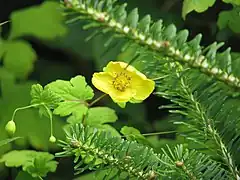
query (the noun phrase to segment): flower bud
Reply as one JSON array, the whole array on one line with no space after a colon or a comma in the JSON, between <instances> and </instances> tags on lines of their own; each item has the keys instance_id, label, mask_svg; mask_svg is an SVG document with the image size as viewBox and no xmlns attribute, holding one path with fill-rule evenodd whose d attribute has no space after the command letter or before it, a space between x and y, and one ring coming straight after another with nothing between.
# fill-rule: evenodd
<instances>
[{"instance_id":1,"label":"flower bud","mask_svg":"<svg viewBox=\"0 0 240 180\"><path fill-rule=\"evenodd\" d=\"M5 127L5 130L11 135L13 135L14 134L16 130L16 126L14 121L12 119L10 122L9 120Z\"/></svg>"},{"instance_id":2,"label":"flower bud","mask_svg":"<svg viewBox=\"0 0 240 180\"><path fill-rule=\"evenodd\" d=\"M56 142L56 138L52 135L53 136L50 136L49 140L51 143L55 143Z\"/></svg>"}]
</instances>

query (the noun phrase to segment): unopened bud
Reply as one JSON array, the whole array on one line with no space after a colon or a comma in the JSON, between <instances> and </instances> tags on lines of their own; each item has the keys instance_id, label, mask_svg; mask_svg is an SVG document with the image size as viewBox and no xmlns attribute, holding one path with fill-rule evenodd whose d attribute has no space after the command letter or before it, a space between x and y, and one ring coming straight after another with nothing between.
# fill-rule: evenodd
<instances>
[{"instance_id":1,"label":"unopened bud","mask_svg":"<svg viewBox=\"0 0 240 180\"><path fill-rule=\"evenodd\" d=\"M56 142L56 138L52 135L53 136L50 136L49 140L51 143L55 143Z\"/></svg>"},{"instance_id":2,"label":"unopened bud","mask_svg":"<svg viewBox=\"0 0 240 180\"><path fill-rule=\"evenodd\" d=\"M9 120L5 127L5 130L11 135L13 135L15 133L16 129L16 125L14 121L12 119L10 122Z\"/></svg>"}]
</instances>

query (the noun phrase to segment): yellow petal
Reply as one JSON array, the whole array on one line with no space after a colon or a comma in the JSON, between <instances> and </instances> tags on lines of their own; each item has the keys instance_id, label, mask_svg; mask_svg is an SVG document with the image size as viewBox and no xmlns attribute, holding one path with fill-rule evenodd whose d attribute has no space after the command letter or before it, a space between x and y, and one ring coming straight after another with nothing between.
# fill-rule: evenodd
<instances>
[{"instance_id":1,"label":"yellow petal","mask_svg":"<svg viewBox=\"0 0 240 180\"><path fill-rule=\"evenodd\" d=\"M92 84L99 90L107 94L109 94L109 91L113 88L112 85L112 77L109 73L101 72L99 73L94 73L92 79Z\"/></svg>"},{"instance_id":2,"label":"yellow petal","mask_svg":"<svg viewBox=\"0 0 240 180\"><path fill-rule=\"evenodd\" d=\"M140 76L135 75L134 77L133 75L132 82L132 88L136 93L133 97L133 102L134 100L137 101L142 101L146 99L153 91L155 87L155 82L152 80L145 78L144 79Z\"/></svg>"},{"instance_id":3,"label":"yellow petal","mask_svg":"<svg viewBox=\"0 0 240 180\"><path fill-rule=\"evenodd\" d=\"M112 87L110 91L108 91L108 93L113 100L113 101L117 103L120 102L118 103L128 102L135 94L136 93L131 90L133 89L128 88L126 89L122 92L117 90L113 88Z\"/></svg>"},{"instance_id":4,"label":"yellow petal","mask_svg":"<svg viewBox=\"0 0 240 180\"><path fill-rule=\"evenodd\" d=\"M119 91L113 87L112 82L113 78L109 73L103 72L99 72L101 73L94 73L92 79L92 84L99 90L107 94L112 98L114 102L127 102L136 94L129 88L128 88L124 91L123 92Z\"/></svg>"},{"instance_id":5,"label":"yellow petal","mask_svg":"<svg viewBox=\"0 0 240 180\"><path fill-rule=\"evenodd\" d=\"M124 71L124 67L123 69L122 66L121 67L120 62L116 62L110 61L104 69L104 73L105 72L109 73L114 76L116 73L120 73L120 72Z\"/></svg>"},{"instance_id":6,"label":"yellow petal","mask_svg":"<svg viewBox=\"0 0 240 180\"><path fill-rule=\"evenodd\" d=\"M126 104L126 102L120 102L122 103L118 102L117 104L122 108L125 108Z\"/></svg>"}]
</instances>

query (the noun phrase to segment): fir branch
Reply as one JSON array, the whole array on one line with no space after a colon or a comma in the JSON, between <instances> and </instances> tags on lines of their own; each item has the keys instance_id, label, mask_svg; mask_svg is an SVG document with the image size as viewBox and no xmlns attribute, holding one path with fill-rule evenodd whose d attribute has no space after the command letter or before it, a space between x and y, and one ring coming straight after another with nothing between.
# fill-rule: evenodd
<instances>
[{"instance_id":1,"label":"fir branch","mask_svg":"<svg viewBox=\"0 0 240 180\"><path fill-rule=\"evenodd\" d=\"M227 166L231 173L234 178L238 180L239 178L239 172L230 151L225 142L222 135L216 127L215 121L209 115L208 111L210 111L210 107L208 110L199 100L202 95L201 93L197 96L191 92L198 91L197 87L200 83L202 87L204 85L200 82L196 80L198 79L194 79L192 74L187 70L180 68L176 68L176 65L171 65L167 66L166 71L171 72L171 79L165 79L169 84L167 85L162 81L158 86L159 88L157 94L163 97L168 99L183 108L182 110L172 110L169 112L181 114L188 118L188 122L175 122L175 124L180 124L186 126L191 130L194 130L195 135L191 134L186 136L190 137L189 139L202 144L206 149L206 147L212 150L212 148L204 144L204 141L209 140L215 144L219 152L219 156L224 162ZM193 78L196 84L194 85L195 89L194 88L186 84L190 84L191 78ZM174 80L173 79L178 79L178 83ZM175 81L174 85L171 84L171 82ZM202 92L203 94L208 92ZM215 101L219 101L216 98ZM194 136L196 138L191 138ZM240 137L238 134L237 137ZM207 85L211 84L211 82Z\"/></svg>"},{"instance_id":2,"label":"fir branch","mask_svg":"<svg viewBox=\"0 0 240 180\"><path fill-rule=\"evenodd\" d=\"M217 129L214 127L214 123L212 119L206 114L207 110L203 108L201 104L198 102L189 89L189 88L184 81L184 79L179 77L181 76L178 73L178 76L181 80L181 85L182 89L188 97L189 100L191 100L191 104L193 104L193 110L199 118L204 125L207 131L215 142L219 150L220 149L221 150L221 154L224 161L227 165L233 176L238 180L240 179L238 170L234 163L234 161L231 156L231 154L227 148Z\"/></svg>"},{"instance_id":3,"label":"fir branch","mask_svg":"<svg viewBox=\"0 0 240 180\"><path fill-rule=\"evenodd\" d=\"M188 30L183 30L176 34L176 28L173 24L166 27L162 27L162 22L160 19L158 22L152 23L149 15L147 15L138 22L138 14L137 9L132 10L128 15L125 9L126 4L118 6L113 4L117 1L115 0L90 1L84 0L68 0L64 7L80 14L75 20L83 19L88 20L91 22L84 27L85 29L92 28L103 28L102 32L98 31L94 32L94 35L111 31L119 35L117 37L123 37L143 46L154 52L157 52L171 58L175 61L186 64L191 68L200 70L201 72L213 77L222 82L235 88L240 88L240 78L235 75L231 68L233 59L230 54L230 49L228 49L219 56L216 53L219 48L223 46L223 43L214 43L203 49L199 45L201 39L201 35L196 36L192 41L186 42L188 34ZM223 59L226 63L220 63Z\"/></svg>"},{"instance_id":4,"label":"fir branch","mask_svg":"<svg viewBox=\"0 0 240 180\"><path fill-rule=\"evenodd\" d=\"M60 146L62 146L64 151L60 153L57 153L57 156L75 156L75 164L76 162L75 170L79 173L87 169L94 170L99 170L106 169L110 170L114 169L117 171L116 176L120 176L122 172L128 173L128 178L146 179L177 178L181 177L181 179L207 179L207 176L217 180L228 178L228 173L220 167L220 164L212 160L207 156L194 150L190 151L188 149L184 149L182 145L177 145L173 151L168 146L166 150L162 148L162 154L158 154L154 153L153 149L144 146L135 142L124 140L119 137L114 137L110 134L87 126L85 127L81 124L75 124L65 131L67 140L65 141L60 141ZM87 164L84 167L83 164Z\"/></svg>"}]
</instances>

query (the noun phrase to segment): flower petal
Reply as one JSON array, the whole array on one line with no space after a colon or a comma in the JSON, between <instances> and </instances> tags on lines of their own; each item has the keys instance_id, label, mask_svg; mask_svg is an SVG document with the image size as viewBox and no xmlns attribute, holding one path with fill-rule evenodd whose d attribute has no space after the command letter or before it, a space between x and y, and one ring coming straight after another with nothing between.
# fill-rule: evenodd
<instances>
[{"instance_id":1,"label":"flower petal","mask_svg":"<svg viewBox=\"0 0 240 180\"><path fill-rule=\"evenodd\" d=\"M142 101L146 99L153 91L155 87L155 82L152 80L145 78L144 79L140 76L136 75L132 78L132 89L134 89L136 93L133 97L133 100L131 101Z\"/></svg>"},{"instance_id":2,"label":"flower petal","mask_svg":"<svg viewBox=\"0 0 240 180\"><path fill-rule=\"evenodd\" d=\"M124 69L121 65L122 62L116 62L110 61L107 65L103 70L105 70L103 71L109 73L114 76L115 76L116 73L120 73L120 72L124 71ZM126 65L127 67L127 64Z\"/></svg>"},{"instance_id":3,"label":"flower petal","mask_svg":"<svg viewBox=\"0 0 240 180\"><path fill-rule=\"evenodd\" d=\"M102 72L98 72L100 73L94 73L92 79L92 84L99 90L107 94L109 94L109 90L110 92L113 87L112 86L112 79L113 79L111 75L108 73Z\"/></svg>"},{"instance_id":4,"label":"flower petal","mask_svg":"<svg viewBox=\"0 0 240 180\"><path fill-rule=\"evenodd\" d=\"M127 102L136 94L131 90L133 89L128 88L126 89L122 92L117 90L113 88L112 87L111 91L108 91L108 93L113 100L113 101L117 103L120 102L120 103Z\"/></svg>"},{"instance_id":5,"label":"flower petal","mask_svg":"<svg viewBox=\"0 0 240 180\"><path fill-rule=\"evenodd\" d=\"M128 63L118 61L112 62L114 61L110 61L106 67L104 68L104 72L107 72L113 74L113 76L117 73L125 71L125 73L128 73L130 75L134 74L134 75L136 74L142 78L145 79L147 79L147 77L142 73L132 66L127 64Z\"/></svg>"}]
</instances>

